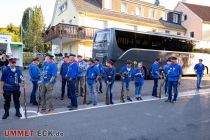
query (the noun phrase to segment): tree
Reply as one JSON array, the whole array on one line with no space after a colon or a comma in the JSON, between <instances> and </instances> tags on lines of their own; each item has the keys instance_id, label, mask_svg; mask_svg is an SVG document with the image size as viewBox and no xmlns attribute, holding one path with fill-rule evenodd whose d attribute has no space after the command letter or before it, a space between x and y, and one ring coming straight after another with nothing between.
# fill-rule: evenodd
<instances>
[{"instance_id":1,"label":"tree","mask_svg":"<svg viewBox=\"0 0 210 140\"><path fill-rule=\"evenodd\" d=\"M25 51L28 51L36 53L38 52L42 52L44 48L44 40L42 36L42 34L44 31L44 20L41 7L34 7L33 11L28 13L31 13L30 14L28 22L29 21L27 24L27 17L25 14L25 19L23 14L23 19L22 24L24 28L25 25L26 30L24 35L23 37L24 43L26 47L25 46ZM28 7L24 13L26 12L27 15L27 11L30 11L30 7L29 9Z\"/></svg>"},{"instance_id":2,"label":"tree","mask_svg":"<svg viewBox=\"0 0 210 140\"><path fill-rule=\"evenodd\" d=\"M33 9L29 7L30 8L28 8L24 11L21 24L21 28L20 28L22 31L22 36L24 39L26 31L28 31L29 21L30 18L32 13L33 13ZM24 40L23 41L24 43Z\"/></svg>"},{"instance_id":3,"label":"tree","mask_svg":"<svg viewBox=\"0 0 210 140\"><path fill-rule=\"evenodd\" d=\"M20 31L19 27L14 26L11 22L9 25L8 24L6 28L0 28L0 33L2 33L7 34L12 36L12 41L16 42L20 42L20 32L18 31Z\"/></svg>"}]
</instances>

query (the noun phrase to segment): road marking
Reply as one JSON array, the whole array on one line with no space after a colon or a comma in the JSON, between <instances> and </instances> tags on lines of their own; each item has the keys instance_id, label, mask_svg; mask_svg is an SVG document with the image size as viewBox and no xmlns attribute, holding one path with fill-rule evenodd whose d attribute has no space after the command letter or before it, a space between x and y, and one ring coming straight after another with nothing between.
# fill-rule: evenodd
<instances>
[{"instance_id":1,"label":"road marking","mask_svg":"<svg viewBox=\"0 0 210 140\"><path fill-rule=\"evenodd\" d=\"M111 105L102 105L90 107L84 108L80 108L76 110L68 111L70 110L58 112L47 114L43 114L31 116L27 117L29 118L35 118L39 117L50 116L55 115L68 113L81 111L95 109L101 108L105 108L106 106L106 108L116 106L131 104L140 103L152 101L163 100L169 98L167 97L162 97L164 98L159 99L161 98L154 98L141 101L137 101L122 103L118 103ZM179 98L183 97L196 96L201 95L210 94L209 90L208 92L198 92L194 90L194 91L195 92L190 94L184 95L179 95ZM194 92L192 91L188 91L190 92L183 92L185 93Z\"/></svg>"},{"instance_id":2,"label":"road marking","mask_svg":"<svg viewBox=\"0 0 210 140\"><path fill-rule=\"evenodd\" d=\"M20 112L22 115L23 116L19 119L26 119L26 117L23 109L21 105L20 108Z\"/></svg>"}]
</instances>

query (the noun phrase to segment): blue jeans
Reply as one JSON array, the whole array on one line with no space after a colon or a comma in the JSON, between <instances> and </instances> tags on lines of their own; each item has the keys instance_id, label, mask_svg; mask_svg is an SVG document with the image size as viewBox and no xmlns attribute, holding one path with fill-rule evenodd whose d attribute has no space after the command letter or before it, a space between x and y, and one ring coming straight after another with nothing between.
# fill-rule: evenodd
<instances>
[{"instance_id":1,"label":"blue jeans","mask_svg":"<svg viewBox=\"0 0 210 140\"><path fill-rule=\"evenodd\" d=\"M89 102L97 102L97 91L96 86L97 88L97 82L95 81L94 80L93 84L89 85L88 83L89 93Z\"/></svg>"},{"instance_id":2,"label":"blue jeans","mask_svg":"<svg viewBox=\"0 0 210 140\"><path fill-rule=\"evenodd\" d=\"M142 85L135 85L135 95L136 97L140 97L141 95Z\"/></svg>"},{"instance_id":3,"label":"blue jeans","mask_svg":"<svg viewBox=\"0 0 210 140\"><path fill-rule=\"evenodd\" d=\"M201 88L200 87L200 85L202 78L202 74L197 74L197 89Z\"/></svg>"},{"instance_id":4,"label":"blue jeans","mask_svg":"<svg viewBox=\"0 0 210 140\"><path fill-rule=\"evenodd\" d=\"M37 102L36 99L36 94L38 87L38 81L32 81L33 87L30 98L30 103L34 103Z\"/></svg>"},{"instance_id":5,"label":"blue jeans","mask_svg":"<svg viewBox=\"0 0 210 140\"><path fill-rule=\"evenodd\" d=\"M157 92L158 84L158 78L154 78L154 84L152 94L152 96L157 96Z\"/></svg>"},{"instance_id":6,"label":"blue jeans","mask_svg":"<svg viewBox=\"0 0 210 140\"><path fill-rule=\"evenodd\" d=\"M168 81L168 95L169 93L168 100L170 100L171 102L172 98L172 88L173 86L174 94L174 99L172 100L176 101L178 94L178 81Z\"/></svg>"},{"instance_id":7,"label":"blue jeans","mask_svg":"<svg viewBox=\"0 0 210 140\"><path fill-rule=\"evenodd\" d=\"M121 81L122 83L123 89L126 89L124 88L125 86L128 91L130 87L130 80L125 80L127 81Z\"/></svg>"},{"instance_id":8,"label":"blue jeans","mask_svg":"<svg viewBox=\"0 0 210 140\"><path fill-rule=\"evenodd\" d=\"M165 80L165 94L168 94L168 80Z\"/></svg>"},{"instance_id":9,"label":"blue jeans","mask_svg":"<svg viewBox=\"0 0 210 140\"><path fill-rule=\"evenodd\" d=\"M61 92L61 97L64 97L66 85L67 82L67 94L69 98L70 96L68 82L69 81L65 78L62 78L62 85L61 90L62 94Z\"/></svg>"},{"instance_id":10,"label":"blue jeans","mask_svg":"<svg viewBox=\"0 0 210 140\"><path fill-rule=\"evenodd\" d=\"M69 93L71 97L70 100L71 98L71 105L74 107L78 107L76 93L75 89L76 90L75 86L76 80L77 79L73 79L68 81L69 82L68 87L69 85Z\"/></svg>"}]
</instances>

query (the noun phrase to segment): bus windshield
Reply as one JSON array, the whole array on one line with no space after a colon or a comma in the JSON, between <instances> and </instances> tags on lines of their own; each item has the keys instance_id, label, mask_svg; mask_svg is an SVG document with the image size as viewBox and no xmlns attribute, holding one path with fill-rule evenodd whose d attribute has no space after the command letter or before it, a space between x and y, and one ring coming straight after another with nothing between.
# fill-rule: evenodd
<instances>
[{"instance_id":1,"label":"bus windshield","mask_svg":"<svg viewBox=\"0 0 210 140\"><path fill-rule=\"evenodd\" d=\"M94 42L97 43L101 43L108 42L110 40L109 37L109 32L98 32L96 35Z\"/></svg>"}]
</instances>

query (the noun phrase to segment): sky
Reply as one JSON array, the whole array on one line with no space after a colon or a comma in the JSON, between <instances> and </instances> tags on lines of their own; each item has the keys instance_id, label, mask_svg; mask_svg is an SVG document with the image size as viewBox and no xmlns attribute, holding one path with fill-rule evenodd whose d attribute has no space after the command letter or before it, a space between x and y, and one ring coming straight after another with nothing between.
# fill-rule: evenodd
<instances>
[{"instance_id":1,"label":"sky","mask_svg":"<svg viewBox=\"0 0 210 140\"><path fill-rule=\"evenodd\" d=\"M52 18L55 2L57 0L0 0L0 27L6 27L7 25L11 23L15 25L15 26L19 26L21 22L24 10L28 7L41 6L42 8L43 13L46 26L48 26L50 23ZM182 1L180 0L158 0L160 1L160 5L162 5L169 9L174 9L174 8L178 2L178 1ZM200 4L210 6L210 0L186 0L187 2L196 4ZM155 0L142 0L144 1L154 3Z\"/></svg>"}]
</instances>

